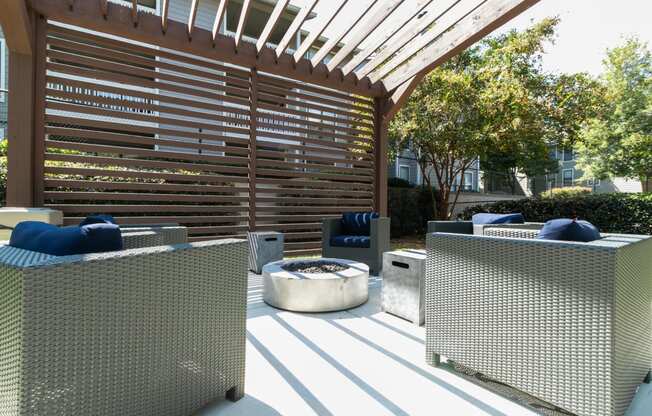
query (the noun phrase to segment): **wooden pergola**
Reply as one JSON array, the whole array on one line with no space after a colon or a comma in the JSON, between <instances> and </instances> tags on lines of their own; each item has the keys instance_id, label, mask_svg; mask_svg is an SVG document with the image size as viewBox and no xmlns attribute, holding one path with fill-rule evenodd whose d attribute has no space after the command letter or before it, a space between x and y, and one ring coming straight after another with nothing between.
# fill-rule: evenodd
<instances>
[{"instance_id":1,"label":"wooden pergola","mask_svg":"<svg viewBox=\"0 0 652 416\"><path fill-rule=\"evenodd\" d=\"M278 230L287 233L287 251L306 252L320 248L319 219L349 210L387 212L387 124L425 74L539 1L535 0L413 0L410 12L397 13L404 0L374 0L350 25L315 49L316 42L332 22L345 18L340 5L295 47L290 43L320 0L307 0L277 45L268 42L290 0L278 0L256 39L245 38L244 31L254 0L244 0L234 34L220 30L228 0L190 0L187 22L169 18L170 5L178 0L161 0L160 15L144 11L136 1L80 0L0 0L0 19L9 47L9 148L7 201L9 206L46 206L63 210L67 224L91 212L108 212L124 223L179 222L190 226L192 240L241 235L248 230ZM215 5L212 29L196 25L202 2Z\"/></svg>"}]
</instances>

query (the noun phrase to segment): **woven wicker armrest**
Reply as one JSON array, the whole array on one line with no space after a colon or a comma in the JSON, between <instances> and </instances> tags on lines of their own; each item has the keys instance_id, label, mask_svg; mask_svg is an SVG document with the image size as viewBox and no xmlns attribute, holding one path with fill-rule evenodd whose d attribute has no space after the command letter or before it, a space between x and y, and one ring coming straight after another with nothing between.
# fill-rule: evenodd
<instances>
[{"instance_id":1,"label":"woven wicker armrest","mask_svg":"<svg viewBox=\"0 0 652 416\"><path fill-rule=\"evenodd\" d=\"M61 257L33 254L20 249L0 248L0 281L5 299L5 307L0 309L0 329L3 334L3 350L14 352L5 356L7 364L0 369L0 383L12 387L15 401L4 401L0 406L0 413L27 415L91 414L96 415L141 414L194 414L204 404L228 397L236 399L242 396L244 383L246 302L248 246L245 240L223 240Z\"/></svg>"},{"instance_id":2,"label":"woven wicker armrest","mask_svg":"<svg viewBox=\"0 0 652 416\"><path fill-rule=\"evenodd\" d=\"M652 302L652 236L611 236L589 243L582 243L529 239L517 239L472 235L433 233L427 238L426 291L426 345L428 361L436 365L438 355L442 355L574 413L585 415L605 415L623 414L637 387L649 370L652 362L650 306Z\"/></svg>"}]
</instances>

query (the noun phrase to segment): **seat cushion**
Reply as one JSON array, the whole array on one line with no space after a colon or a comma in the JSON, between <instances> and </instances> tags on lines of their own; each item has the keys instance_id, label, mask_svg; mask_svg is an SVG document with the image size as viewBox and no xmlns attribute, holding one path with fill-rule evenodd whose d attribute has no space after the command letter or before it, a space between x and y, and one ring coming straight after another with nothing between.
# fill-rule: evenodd
<instances>
[{"instance_id":1,"label":"seat cushion","mask_svg":"<svg viewBox=\"0 0 652 416\"><path fill-rule=\"evenodd\" d=\"M347 212L343 214L341 222L342 224L342 232L347 235L354 236L369 236L371 229L371 219L379 218L379 214L375 212Z\"/></svg>"},{"instance_id":2,"label":"seat cushion","mask_svg":"<svg viewBox=\"0 0 652 416\"><path fill-rule=\"evenodd\" d=\"M539 239L584 242L589 242L597 240L601 238L600 232L595 226L588 222L574 219L554 219L546 222L540 231L537 237Z\"/></svg>"},{"instance_id":3,"label":"seat cushion","mask_svg":"<svg viewBox=\"0 0 652 416\"><path fill-rule=\"evenodd\" d=\"M10 246L27 250L58 256L103 252L120 250L124 247L120 229L116 224L97 223L81 226L59 227L46 223L34 221L27 221L17 224L10 237Z\"/></svg>"},{"instance_id":4,"label":"seat cushion","mask_svg":"<svg viewBox=\"0 0 652 416\"><path fill-rule=\"evenodd\" d=\"M338 247L365 248L370 248L370 238L371 237L367 236L338 235L340 236L332 236L330 242L331 246Z\"/></svg>"},{"instance_id":5,"label":"seat cushion","mask_svg":"<svg viewBox=\"0 0 652 416\"><path fill-rule=\"evenodd\" d=\"M81 221L79 225L81 226L98 223L101 223L116 224L116 222L114 218L110 215L106 214L95 214L93 215L88 216L83 220Z\"/></svg>"},{"instance_id":6,"label":"seat cushion","mask_svg":"<svg viewBox=\"0 0 652 416\"><path fill-rule=\"evenodd\" d=\"M524 216L520 213L502 214L484 213L480 213L472 215L472 221L474 225L493 224L521 224L525 223Z\"/></svg>"}]
</instances>

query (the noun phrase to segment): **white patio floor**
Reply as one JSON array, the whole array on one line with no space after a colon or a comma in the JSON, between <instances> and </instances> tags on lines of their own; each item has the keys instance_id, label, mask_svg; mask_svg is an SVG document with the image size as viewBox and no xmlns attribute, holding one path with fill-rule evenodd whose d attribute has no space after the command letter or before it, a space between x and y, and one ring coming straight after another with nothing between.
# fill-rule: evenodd
<instances>
[{"instance_id":1,"label":"white patio floor","mask_svg":"<svg viewBox=\"0 0 652 416\"><path fill-rule=\"evenodd\" d=\"M250 416L265 415L355 415L365 416L388 415L537 415L542 413L513 402L450 370L430 367L425 363L424 352L425 330L400 319L381 312L379 307L380 279L374 278L370 281L370 299L367 304L349 311L325 314L299 314L275 310L262 302L262 278L251 274L248 302L246 384L246 396L236 403L224 402L202 413L203 416L245 415Z\"/></svg>"}]
</instances>

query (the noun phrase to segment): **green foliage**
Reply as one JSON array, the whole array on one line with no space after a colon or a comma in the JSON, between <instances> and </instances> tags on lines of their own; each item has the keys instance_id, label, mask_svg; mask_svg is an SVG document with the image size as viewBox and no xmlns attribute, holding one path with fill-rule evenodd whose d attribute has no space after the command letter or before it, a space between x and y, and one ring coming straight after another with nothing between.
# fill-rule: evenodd
<instances>
[{"instance_id":1,"label":"green foliage","mask_svg":"<svg viewBox=\"0 0 652 416\"><path fill-rule=\"evenodd\" d=\"M391 237L396 238L406 236L422 235L426 232L427 222L433 219L433 213L432 200L430 194L432 191L425 187L406 188L404 187L390 187L388 190L388 209L391 222Z\"/></svg>"},{"instance_id":2,"label":"green foliage","mask_svg":"<svg viewBox=\"0 0 652 416\"><path fill-rule=\"evenodd\" d=\"M394 177L392 178L388 178L388 187L405 188L413 188L413 186L410 182L406 180L401 178Z\"/></svg>"},{"instance_id":3,"label":"green foliage","mask_svg":"<svg viewBox=\"0 0 652 416\"><path fill-rule=\"evenodd\" d=\"M609 50L604 61L605 72L602 78L605 88L605 109L589 122L582 135L582 140L578 146L579 166L585 173L585 177L603 179L616 176L642 180L644 191L652 191L652 54L647 44L633 38L627 40L622 46Z\"/></svg>"},{"instance_id":4,"label":"green foliage","mask_svg":"<svg viewBox=\"0 0 652 416\"><path fill-rule=\"evenodd\" d=\"M7 152L8 142L5 138L0 138L0 206L6 206L6 198L7 176Z\"/></svg>"},{"instance_id":5,"label":"green foliage","mask_svg":"<svg viewBox=\"0 0 652 416\"><path fill-rule=\"evenodd\" d=\"M470 207L463 211L462 217L469 220L474 213L485 212L504 213L521 212L528 222L543 222L556 218L571 218L576 216L581 219L589 221L595 225L603 232L617 233L648 234L652 235L652 194L634 194L613 193L609 194L588 194L572 197L550 198L531 198L513 201L503 201L491 204Z\"/></svg>"},{"instance_id":6,"label":"green foliage","mask_svg":"<svg viewBox=\"0 0 652 416\"><path fill-rule=\"evenodd\" d=\"M540 197L545 199L566 198L573 198L591 193L593 189L579 186L574 186L571 187L554 188L548 191L543 192Z\"/></svg>"}]
</instances>

